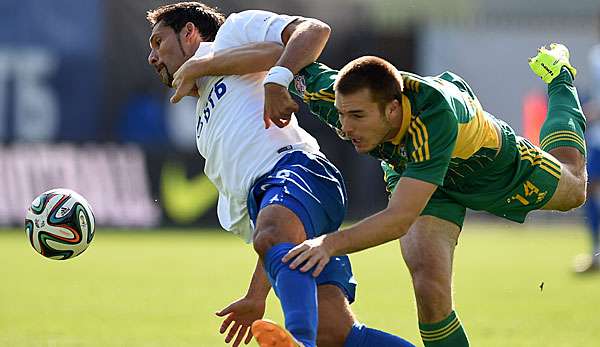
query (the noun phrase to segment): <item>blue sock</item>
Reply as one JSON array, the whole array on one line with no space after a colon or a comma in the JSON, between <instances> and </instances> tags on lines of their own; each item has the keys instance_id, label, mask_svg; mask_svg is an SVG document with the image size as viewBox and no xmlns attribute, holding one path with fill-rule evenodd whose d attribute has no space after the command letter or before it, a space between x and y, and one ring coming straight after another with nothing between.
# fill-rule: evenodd
<instances>
[{"instance_id":1,"label":"blue sock","mask_svg":"<svg viewBox=\"0 0 600 347\"><path fill-rule=\"evenodd\" d=\"M385 347L415 347L413 344L397 336L389 334L388 333L367 327L361 324L355 323L352 328L345 342L344 347L366 347L370 346Z\"/></svg>"},{"instance_id":2,"label":"blue sock","mask_svg":"<svg viewBox=\"0 0 600 347\"><path fill-rule=\"evenodd\" d=\"M316 283L310 272L303 273L298 270L293 270L289 269L288 264L281 261L284 255L296 245L289 243L282 243L274 246L268 251L265 257L264 262L265 269L268 275L275 293L279 297L285 318L285 327L297 340L301 342L307 347L312 347L316 346L316 340L318 320L317 297Z\"/></svg>"}]
</instances>

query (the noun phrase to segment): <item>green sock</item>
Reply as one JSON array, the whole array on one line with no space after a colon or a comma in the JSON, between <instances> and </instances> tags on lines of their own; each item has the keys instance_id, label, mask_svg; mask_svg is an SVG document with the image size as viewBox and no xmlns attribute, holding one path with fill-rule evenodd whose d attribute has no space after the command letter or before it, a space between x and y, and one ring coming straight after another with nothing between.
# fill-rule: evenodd
<instances>
[{"instance_id":1,"label":"green sock","mask_svg":"<svg viewBox=\"0 0 600 347\"><path fill-rule=\"evenodd\" d=\"M440 322L431 324L419 323L420 333L425 346L426 347L468 347L469 345L468 339L466 335L459 319L454 311L452 311L449 316Z\"/></svg>"},{"instance_id":2,"label":"green sock","mask_svg":"<svg viewBox=\"0 0 600 347\"><path fill-rule=\"evenodd\" d=\"M576 148L585 156L586 150L584 138L584 134L586 126L586 120L581 108L576 89L573 85L573 79L571 74L567 68L563 67L561 72L548 86L548 93L549 97L547 118L543 124L540 133L540 147L547 152L558 147L572 147Z\"/></svg>"}]
</instances>

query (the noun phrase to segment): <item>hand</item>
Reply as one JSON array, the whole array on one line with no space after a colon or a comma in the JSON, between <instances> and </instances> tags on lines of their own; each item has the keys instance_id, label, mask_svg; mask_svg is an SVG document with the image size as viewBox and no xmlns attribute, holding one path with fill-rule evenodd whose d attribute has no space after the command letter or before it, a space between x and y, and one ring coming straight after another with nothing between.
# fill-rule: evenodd
<instances>
[{"instance_id":1,"label":"hand","mask_svg":"<svg viewBox=\"0 0 600 347\"><path fill-rule=\"evenodd\" d=\"M194 64L198 63L199 59L197 58L190 58L176 71L173 77L172 87L176 89L175 94L171 97L170 102L175 103L179 102L184 96L198 96L198 90L196 84L196 79L200 76L193 70L198 68L193 66Z\"/></svg>"},{"instance_id":2,"label":"hand","mask_svg":"<svg viewBox=\"0 0 600 347\"><path fill-rule=\"evenodd\" d=\"M307 240L291 249L282 259L283 262L287 262L295 257L294 261L288 266L292 269L295 269L302 264L305 263L300 269L300 271L305 272L309 271L313 266L315 269L312 274L314 278L318 276L330 260L333 251L328 248L326 241L326 235L324 235L316 238Z\"/></svg>"},{"instance_id":3,"label":"hand","mask_svg":"<svg viewBox=\"0 0 600 347\"><path fill-rule=\"evenodd\" d=\"M288 125L291 119L292 113L299 110L298 104L294 101L286 88L280 85L273 83L267 83L264 87L265 95L264 116L265 128L268 129L273 122L279 127L282 128Z\"/></svg>"},{"instance_id":4,"label":"hand","mask_svg":"<svg viewBox=\"0 0 600 347\"><path fill-rule=\"evenodd\" d=\"M228 343L235 337L232 347L237 347L244 339L244 344L248 344L252 338L252 334L250 330L250 326L254 321L263 317L265 310L265 300L248 297L244 297L232 303L220 311L215 313L217 316L222 317L226 316L220 328L220 333L224 334L230 326L233 323L224 341Z\"/></svg>"}]
</instances>

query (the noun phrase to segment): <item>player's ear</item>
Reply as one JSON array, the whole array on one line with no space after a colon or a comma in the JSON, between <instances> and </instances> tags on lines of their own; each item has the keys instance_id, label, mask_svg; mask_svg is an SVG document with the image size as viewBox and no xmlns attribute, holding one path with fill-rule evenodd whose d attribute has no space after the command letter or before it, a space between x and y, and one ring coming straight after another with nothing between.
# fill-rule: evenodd
<instances>
[{"instance_id":1,"label":"player's ear","mask_svg":"<svg viewBox=\"0 0 600 347\"><path fill-rule=\"evenodd\" d=\"M195 29L196 29L195 25L191 22L187 22L184 29L185 31L185 37L189 39L190 38L191 38L194 33Z\"/></svg>"},{"instance_id":2,"label":"player's ear","mask_svg":"<svg viewBox=\"0 0 600 347\"><path fill-rule=\"evenodd\" d=\"M386 117L387 117L389 121L394 122L400 120L401 120L402 114L401 109L401 104L399 100L395 99L391 100L386 106Z\"/></svg>"}]
</instances>

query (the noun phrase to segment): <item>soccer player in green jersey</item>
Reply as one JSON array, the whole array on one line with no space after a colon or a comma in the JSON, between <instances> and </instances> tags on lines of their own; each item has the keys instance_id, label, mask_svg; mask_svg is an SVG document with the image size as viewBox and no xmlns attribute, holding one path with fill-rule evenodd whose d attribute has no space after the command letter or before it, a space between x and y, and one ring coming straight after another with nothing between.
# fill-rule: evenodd
<instances>
[{"instance_id":1,"label":"soccer player in green jersey","mask_svg":"<svg viewBox=\"0 0 600 347\"><path fill-rule=\"evenodd\" d=\"M453 308L452 295L452 267L453 255L467 209L483 210L522 224L528 212L540 209L566 211L580 206L585 200L587 174L585 166L586 150L584 140L585 120L573 82L576 72L569 62L569 53L565 45L553 44L548 48L542 47L530 63L532 70L548 84L549 105L547 118L541 130L540 138L541 148L519 136L505 123L484 111L470 86L457 75L448 72L432 77L424 77L398 70L385 60L374 57L362 57L351 62L338 72L314 63L299 74L292 90L303 95L312 112L337 129L341 136L351 140L357 151L380 157L391 197L387 208L348 228L303 243L290 251L283 261L291 261L289 266L318 275L331 256L355 252L400 238L403 257L411 273L417 304L420 332L425 346L469 346L468 339ZM272 116L276 124L285 114Z\"/></svg>"}]
</instances>

